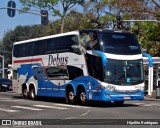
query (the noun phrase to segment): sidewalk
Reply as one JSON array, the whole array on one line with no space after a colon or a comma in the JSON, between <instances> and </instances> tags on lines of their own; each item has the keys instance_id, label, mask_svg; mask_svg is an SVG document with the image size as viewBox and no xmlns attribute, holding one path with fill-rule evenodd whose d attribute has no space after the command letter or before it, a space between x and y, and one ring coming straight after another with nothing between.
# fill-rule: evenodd
<instances>
[{"instance_id":1,"label":"sidewalk","mask_svg":"<svg viewBox=\"0 0 160 128\"><path fill-rule=\"evenodd\" d=\"M149 96L145 96L144 100L149 101L160 101L160 98L151 97Z\"/></svg>"}]
</instances>

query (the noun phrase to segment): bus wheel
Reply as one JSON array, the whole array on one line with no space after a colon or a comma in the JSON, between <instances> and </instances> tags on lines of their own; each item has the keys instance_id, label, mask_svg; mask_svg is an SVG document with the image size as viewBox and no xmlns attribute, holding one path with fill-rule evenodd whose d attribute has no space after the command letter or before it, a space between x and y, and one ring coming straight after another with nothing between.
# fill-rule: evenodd
<instances>
[{"instance_id":1,"label":"bus wheel","mask_svg":"<svg viewBox=\"0 0 160 128\"><path fill-rule=\"evenodd\" d=\"M73 104L75 101L75 96L73 90L68 90L67 92L66 103Z\"/></svg>"},{"instance_id":2,"label":"bus wheel","mask_svg":"<svg viewBox=\"0 0 160 128\"><path fill-rule=\"evenodd\" d=\"M78 98L79 102L81 105L85 105L86 103L86 94L84 90L80 90L78 93Z\"/></svg>"},{"instance_id":3,"label":"bus wheel","mask_svg":"<svg viewBox=\"0 0 160 128\"><path fill-rule=\"evenodd\" d=\"M29 91L29 97L31 100L35 100L36 96L35 94L35 90L34 87L31 87Z\"/></svg>"},{"instance_id":4,"label":"bus wheel","mask_svg":"<svg viewBox=\"0 0 160 128\"><path fill-rule=\"evenodd\" d=\"M114 104L117 106L122 106L124 102L125 101L114 101Z\"/></svg>"},{"instance_id":5,"label":"bus wheel","mask_svg":"<svg viewBox=\"0 0 160 128\"><path fill-rule=\"evenodd\" d=\"M24 99L28 99L28 95L27 88L25 88L22 90L22 94Z\"/></svg>"}]
</instances>

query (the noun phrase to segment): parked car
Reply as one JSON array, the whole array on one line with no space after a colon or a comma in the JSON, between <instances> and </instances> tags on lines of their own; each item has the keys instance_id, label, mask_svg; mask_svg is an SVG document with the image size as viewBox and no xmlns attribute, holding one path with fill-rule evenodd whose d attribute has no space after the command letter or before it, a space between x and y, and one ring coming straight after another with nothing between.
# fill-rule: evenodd
<instances>
[{"instance_id":1,"label":"parked car","mask_svg":"<svg viewBox=\"0 0 160 128\"><path fill-rule=\"evenodd\" d=\"M4 78L0 78L0 91L2 92L3 91L7 91L12 89L12 81L10 79Z\"/></svg>"}]
</instances>

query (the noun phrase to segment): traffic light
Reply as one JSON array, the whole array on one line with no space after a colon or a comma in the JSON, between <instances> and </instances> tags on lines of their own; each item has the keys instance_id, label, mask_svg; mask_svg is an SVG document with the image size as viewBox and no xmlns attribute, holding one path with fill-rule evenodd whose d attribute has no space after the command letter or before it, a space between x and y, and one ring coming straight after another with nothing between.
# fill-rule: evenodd
<instances>
[{"instance_id":1,"label":"traffic light","mask_svg":"<svg viewBox=\"0 0 160 128\"><path fill-rule=\"evenodd\" d=\"M46 25L48 25L48 11L46 10L41 10L41 24Z\"/></svg>"},{"instance_id":2,"label":"traffic light","mask_svg":"<svg viewBox=\"0 0 160 128\"><path fill-rule=\"evenodd\" d=\"M7 11L7 13L9 17L14 17L15 15L15 10L16 12L15 7L16 9L16 3L13 1L9 1L8 4L7 8L8 6Z\"/></svg>"},{"instance_id":3,"label":"traffic light","mask_svg":"<svg viewBox=\"0 0 160 128\"><path fill-rule=\"evenodd\" d=\"M116 17L117 23L117 29L121 29L122 27L122 19L119 13Z\"/></svg>"}]
</instances>

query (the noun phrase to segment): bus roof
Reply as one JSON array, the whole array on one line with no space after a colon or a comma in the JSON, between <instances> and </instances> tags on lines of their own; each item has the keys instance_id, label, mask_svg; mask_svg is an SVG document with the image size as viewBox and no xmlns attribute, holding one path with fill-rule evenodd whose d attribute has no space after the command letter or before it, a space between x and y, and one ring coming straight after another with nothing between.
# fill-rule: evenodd
<instances>
[{"instance_id":1,"label":"bus roof","mask_svg":"<svg viewBox=\"0 0 160 128\"><path fill-rule=\"evenodd\" d=\"M69 32L57 34L48 36L41 37L32 39L25 40L17 42L14 43L14 45L18 44L27 43L29 42L41 40L48 39L56 37L59 37L69 35L77 35L80 33L77 31L71 31L73 32Z\"/></svg>"}]
</instances>

